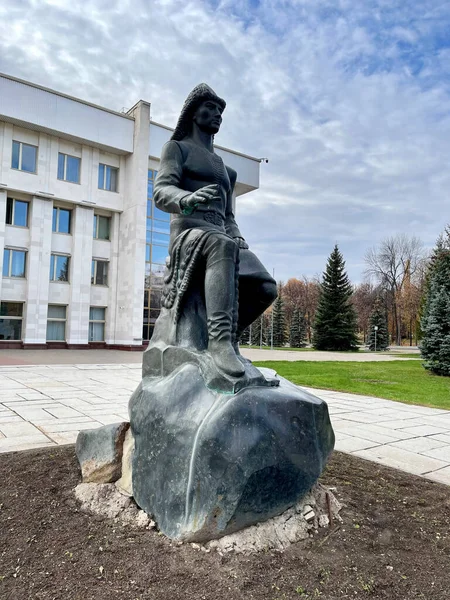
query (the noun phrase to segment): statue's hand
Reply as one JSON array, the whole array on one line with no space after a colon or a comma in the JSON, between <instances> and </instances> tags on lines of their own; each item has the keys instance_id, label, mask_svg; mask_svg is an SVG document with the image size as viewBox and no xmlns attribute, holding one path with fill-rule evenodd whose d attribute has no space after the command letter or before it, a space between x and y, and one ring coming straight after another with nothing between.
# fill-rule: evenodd
<instances>
[{"instance_id":1,"label":"statue's hand","mask_svg":"<svg viewBox=\"0 0 450 600\"><path fill-rule=\"evenodd\" d=\"M240 249L248 249L249 247L247 243L244 238L240 237L235 237L234 239Z\"/></svg>"},{"instance_id":2,"label":"statue's hand","mask_svg":"<svg viewBox=\"0 0 450 600\"><path fill-rule=\"evenodd\" d=\"M184 214L190 214L200 205L206 205L210 204L213 200L219 198L219 186L216 184L213 184L203 187L182 199L181 204Z\"/></svg>"}]
</instances>

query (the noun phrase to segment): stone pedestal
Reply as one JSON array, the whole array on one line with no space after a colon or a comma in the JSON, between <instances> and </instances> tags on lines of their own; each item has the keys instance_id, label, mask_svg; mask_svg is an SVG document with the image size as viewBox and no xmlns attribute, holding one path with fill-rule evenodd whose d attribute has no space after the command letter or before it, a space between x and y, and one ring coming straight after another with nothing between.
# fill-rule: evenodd
<instances>
[{"instance_id":1,"label":"stone pedestal","mask_svg":"<svg viewBox=\"0 0 450 600\"><path fill-rule=\"evenodd\" d=\"M133 493L136 503L154 518L160 530L170 538L186 541L204 541L215 539L280 514L297 502L316 482L334 445L334 437L326 403L281 378L279 387L248 386L236 393L223 393L207 388L199 365L188 363L176 368L169 376L145 377L130 400L130 421L135 445L133 457ZM262 368L262 375L273 381L275 373Z\"/></svg>"}]
</instances>

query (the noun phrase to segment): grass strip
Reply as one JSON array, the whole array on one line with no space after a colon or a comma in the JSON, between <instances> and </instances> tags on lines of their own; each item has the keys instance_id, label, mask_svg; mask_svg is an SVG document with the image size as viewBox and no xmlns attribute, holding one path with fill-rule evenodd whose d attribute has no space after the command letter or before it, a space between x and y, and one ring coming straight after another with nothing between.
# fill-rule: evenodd
<instances>
[{"instance_id":1,"label":"grass strip","mask_svg":"<svg viewBox=\"0 0 450 600\"><path fill-rule=\"evenodd\" d=\"M274 369L282 376L298 385L372 396L414 404L450 410L450 377L437 376L424 369L421 361L415 360L394 361L387 362L349 362L331 361L323 362L301 361L290 362L286 361L272 361L254 362L255 365Z\"/></svg>"}]
</instances>

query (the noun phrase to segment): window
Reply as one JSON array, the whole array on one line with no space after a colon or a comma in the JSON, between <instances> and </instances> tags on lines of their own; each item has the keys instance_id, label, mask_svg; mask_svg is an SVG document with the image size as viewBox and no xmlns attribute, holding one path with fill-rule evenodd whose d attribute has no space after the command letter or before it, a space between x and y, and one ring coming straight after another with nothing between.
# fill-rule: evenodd
<instances>
[{"instance_id":1,"label":"window","mask_svg":"<svg viewBox=\"0 0 450 600\"><path fill-rule=\"evenodd\" d=\"M100 342L104 341L105 323L105 308L90 307L89 323L89 342Z\"/></svg>"},{"instance_id":2,"label":"window","mask_svg":"<svg viewBox=\"0 0 450 600\"><path fill-rule=\"evenodd\" d=\"M107 281L108 261L96 260L92 260L91 277L91 283L95 285L102 285L107 286Z\"/></svg>"},{"instance_id":3,"label":"window","mask_svg":"<svg viewBox=\"0 0 450 600\"><path fill-rule=\"evenodd\" d=\"M110 221L111 221L110 217L107 217L99 215L94 215L93 232L93 237L97 239L110 240Z\"/></svg>"},{"instance_id":4,"label":"window","mask_svg":"<svg viewBox=\"0 0 450 600\"><path fill-rule=\"evenodd\" d=\"M11 198L7 198L6 217L6 224L11 225L22 227L28 227L28 202L15 199Z\"/></svg>"},{"instance_id":5,"label":"window","mask_svg":"<svg viewBox=\"0 0 450 600\"><path fill-rule=\"evenodd\" d=\"M69 273L70 257L65 255L51 254L50 267L50 281L69 282Z\"/></svg>"},{"instance_id":6,"label":"window","mask_svg":"<svg viewBox=\"0 0 450 600\"><path fill-rule=\"evenodd\" d=\"M118 188L118 174L119 170L118 168L102 164L99 164L98 183L98 188L110 191L116 192Z\"/></svg>"},{"instance_id":7,"label":"window","mask_svg":"<svg viewBox=\"0 0 450 600\"><path fill-rule=\"evenodd\" d=\"M57 175L58 179L74 183L80 183L80 170L81 160L80 158L61 153L58 153L58 173Z\"/></svg>"},{"instance_id":8,"label":"window","mask_svg":"<svg viewBox=\"0 0 450 600\"><path fill-rule=\"evenodd\" d=\"M0 302L0 340L21 340L22 330L23 304L15 302Z\"/></svg>"},{"instance_id":9,"label":"window","mask_svg":"<svg viewBox=\"0 0 450 600\"><path fill-rule=\"evenodd\" d=\"M71 210L66 209L57 207L53 207L53 214L52 231L54 232L70 234L71 230Z\"/></svg>"},{"instance_id":10,"label":"window","mask_svg":"<svg viewBox=\"0 0 450 600\"><path fill-rule=\"evenodd\" d=\"M56 305L48 305L47 329L47 333L46 337L47 341L65 341L66 313L66 306Z\"/></svg>"},{"instance_id":11,"label":"window","mask_svg":"<svg viewBox=\"0 0 450 600\"><path fill-rule=\"evenodd\" d=\"M26 264L26 251L9 249L5 247L4 251L3 264L3 271L2 273L4 277L10 277L25 278Z\"/></svg>"},{"instance_id":12,"label":"window","mask_svg":"<svg viewBox=\"0 0 450 600\"><path fill-rule=\"evenodd\" d=\"M26 144L21 142L13 141L12 154L12 168L32 173L36 172L37 147L32 145Z\"/></svg>"}]
</instances>

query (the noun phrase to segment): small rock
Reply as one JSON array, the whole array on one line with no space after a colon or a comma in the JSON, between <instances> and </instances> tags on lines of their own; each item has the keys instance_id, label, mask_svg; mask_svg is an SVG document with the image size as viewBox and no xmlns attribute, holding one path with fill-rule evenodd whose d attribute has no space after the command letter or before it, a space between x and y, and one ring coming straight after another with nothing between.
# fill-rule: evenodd
<instances>
[{"instance_id":1,"label":"small rock","mask_svg":"<svg viewBox=\"0 0 450 600\"><path fill-rule=\"evenodd\" d=\"M329 524L329 517L326 515L320 515L319 518L319 527L327 527Z\"/></svg>"},{"instance_id":2,"label":"small rock","mask_svg":"<svg viewBox=\"0 0 450 600\"><path fill-rule=\"evenodd\" d=\"M130 424L126 422L110 424L94 430L85 430L79 432L76 442L76 453L81 469L83 483L111 483L116 481L121 477L122 469L123 446L125 436Z\"/></svg>"}]
</instances>

